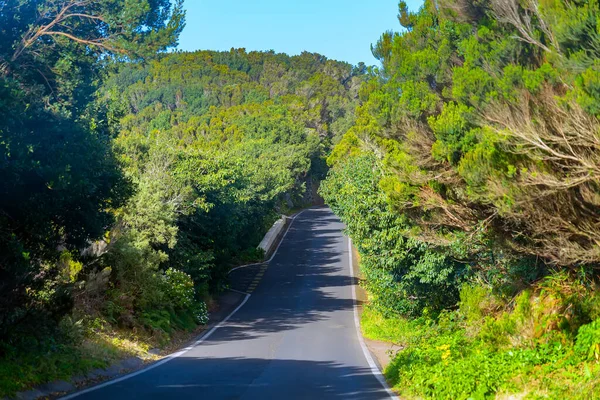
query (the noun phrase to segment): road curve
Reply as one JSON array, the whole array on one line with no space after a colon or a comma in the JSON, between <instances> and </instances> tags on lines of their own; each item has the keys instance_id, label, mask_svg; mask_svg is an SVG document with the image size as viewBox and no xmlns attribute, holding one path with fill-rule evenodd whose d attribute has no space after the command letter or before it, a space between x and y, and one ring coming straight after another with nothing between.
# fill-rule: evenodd
<instances>
[{"instance_id":1,"label":"road curve","mask_svg":"<svg viewBox=\"0 0 600 400\"><path fill-rule=\"evenodd\" d=\"M349 269L348 239L342 235L343 223L327 208L312 208L297 217L257 288L243 306L207 339L183 354L159 366L121 381L79 394L75 397L82 400L101 399L248 399L389 399L390 395L373 373L361 346L355 325L353 287L356 283Z\"/></svg>"}]
</instances>

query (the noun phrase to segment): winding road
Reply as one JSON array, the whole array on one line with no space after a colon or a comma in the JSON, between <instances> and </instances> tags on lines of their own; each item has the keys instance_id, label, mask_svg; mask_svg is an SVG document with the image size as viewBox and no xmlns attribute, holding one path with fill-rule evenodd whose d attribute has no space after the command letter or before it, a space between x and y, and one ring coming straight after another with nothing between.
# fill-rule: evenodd
<instances>
[{"instance_id":1,"label":"winding road","mask_svg":"<svg viewBox=\"0 0 600 400\"><path fill-rule=\"evenodd\" d=\"M382 378L357 332L355 302L355 280L352 276L349 240L342 233L344 226L328 207L307 209L295 219L255 290L229 319L208 333L208 337L164 362L133 374L67 397L84 400L99 399L262 399L389 399L393 396L382 383Z\"/></svg>"}]
</instances>

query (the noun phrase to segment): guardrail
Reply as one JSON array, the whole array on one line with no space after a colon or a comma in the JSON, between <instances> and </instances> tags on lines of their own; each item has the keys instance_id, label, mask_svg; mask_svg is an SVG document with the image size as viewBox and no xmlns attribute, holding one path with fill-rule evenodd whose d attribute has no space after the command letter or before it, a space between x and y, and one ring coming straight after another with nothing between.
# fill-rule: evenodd
<instances>
[{"instance_id":1,"label":"guardrail","mask_svg":"<svg viewBox=\"0 0 600 400\"><path fill-rule=\"evenodd\" d=\"M266 234L263 239L260 243L257 248L262 249L265 255L265 259L268 259L274 250L289 224L291 223L292 219L286 216L282 216L279 220L277 220Z\"/></svg>"}]
</instances>

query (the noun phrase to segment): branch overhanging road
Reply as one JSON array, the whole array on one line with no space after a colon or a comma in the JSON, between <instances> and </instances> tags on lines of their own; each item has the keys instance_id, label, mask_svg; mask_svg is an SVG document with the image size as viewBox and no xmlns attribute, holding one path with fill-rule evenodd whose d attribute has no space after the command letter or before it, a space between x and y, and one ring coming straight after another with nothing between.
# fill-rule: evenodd
<instances>
[{"instance_id":1,"label":"branch overhanging road","mask_svg":"<svg viewBox=\"0 0 600 400\"><path fill-rule=\"evenodd\" d=\"M241 399L387 399L393 398L358 334L355 304L355 282L351 270L351 256L349 241L342 233L344 226L328 208L311 208L296 218L256 289L234 313L195 345L158 364L133 374L67 397L84 400L99 399Z\"/></svg>"}]
</instances>

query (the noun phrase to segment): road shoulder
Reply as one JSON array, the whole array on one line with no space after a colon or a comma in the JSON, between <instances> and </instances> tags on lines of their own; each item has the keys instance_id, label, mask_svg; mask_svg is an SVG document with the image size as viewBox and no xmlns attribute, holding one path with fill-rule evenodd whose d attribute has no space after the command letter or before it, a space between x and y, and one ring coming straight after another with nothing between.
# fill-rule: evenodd
<instances>
[{"instance_id":1,"label":"road shoulder","mask_svg":"<svg viewBox=\"0 0 600 400\"><path fill-rule=\"evenodd\" d=\"M247 297L243 294L228 290L220 295L215 303L215 309L211 310L209 323L184 336L181 336L162 349L151 349L148 353L148 358L132 357L117 361L106 368L92 370L87 373L71 377L71 379L52 382L37 386L31 389L17 393L13 398L21 400L56 399L75 394L79 392L126 376L151 367L155 364L165 360L173 354L187 347L191 346L203 337L232 313Z\"/></svg>"},{"instance_id":2,"label":"road shoulder","mask_svg":"<svg viewBox=\"0 0 600 400\"><path fill-rule=\"evenodd\" d=\"M383 341L380 341L369 339L363 336L363 339L373 359L383 374L383 372L390 363L393 354L402 348L395 344ZM362 285L357 285L356 290L356 299L360 322L362 319L363 306L368 303L368 295ZM354 245L352 248L353 253L352 260L353 275L362 281L363 277L359 269L360 256Z\"/></svg>"}]
</instances>

